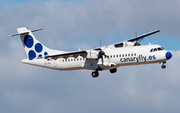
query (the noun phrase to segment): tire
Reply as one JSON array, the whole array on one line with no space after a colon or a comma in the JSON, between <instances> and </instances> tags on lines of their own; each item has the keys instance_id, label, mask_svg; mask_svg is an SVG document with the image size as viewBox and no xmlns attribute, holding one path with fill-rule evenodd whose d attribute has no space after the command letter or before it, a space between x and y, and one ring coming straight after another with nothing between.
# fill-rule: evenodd
<instances>
[{"instance_id":1,"label":"tire","mask_svg":"<svg viewBox=\"0 0 180 113\"><path fill-rule=\"evenodd\" d=\"M162 65L161 68L164 69L166 68L166 65Z\"/></svg>"},{"instance_id":2,"label":"tire","mask_svg":"<svg viewBox=\"0 0 180 113\"><path fill-rule=\"evenodd\" d=\"M110 69L111 74L112 73L116 73L117 72L117 68L113 68L115 69Z\"/></svg>"},{"instance_id":3,"label":"tire","mask_svg":"<svg viewBox=\"0 0 180 113\"><path fill-rule=\"evenodd\" d=\"M99 75L98 71L94 71L93 73L92 71L92 77L95 78L99 76Z\"/></svg>"}]
</instances>

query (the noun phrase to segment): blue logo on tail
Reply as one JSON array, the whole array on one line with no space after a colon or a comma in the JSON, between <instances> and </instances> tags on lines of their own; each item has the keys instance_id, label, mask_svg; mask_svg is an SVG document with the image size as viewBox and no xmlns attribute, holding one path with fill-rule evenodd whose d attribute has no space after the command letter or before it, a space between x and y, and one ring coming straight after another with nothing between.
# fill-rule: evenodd
<instances>
[{"instance_id":1,"label":"blue logo on tail","mask_svg":"<svg viewBox=\"0 0 180 113\"><path fill-rule=\"evenodd\" d=\"M31 48L33 46L34 42L33 38L31 37L33 36L27 35L26 35L24 39L24 43L26 47Z\"/></svg>"},{"instance_id":2,"label":"blue logo on tail","mask_svg":"<svg viewBox=\"0 0 180 113\"><path fill-rule=\"evenodd\" d=\"M35 46L35 52L34 50L30 50L28 53L29 60L34 60L32 59L36 58L37 54L36 56L36 53L41 53L43 51L43 47L41 43L36 43ZM34 44L34 40L32 36L28 35L26 35L24 39L24 43L27 48L32 48ZM46 52L44 52L44 56L47 56L49 54ZM42 54L39 54L38 57L42 57Z\"/></svg>"}]
</instances>

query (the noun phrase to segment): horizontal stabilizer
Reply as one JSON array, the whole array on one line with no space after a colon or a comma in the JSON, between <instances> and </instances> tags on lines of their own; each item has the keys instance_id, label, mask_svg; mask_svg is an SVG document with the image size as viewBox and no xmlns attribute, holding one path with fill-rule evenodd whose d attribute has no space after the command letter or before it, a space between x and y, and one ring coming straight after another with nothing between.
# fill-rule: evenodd
<instances>
[{"instance_id":1,"label":"horizontal stabilizer","mask_svg":"<svg viewBox=\"0 0 180 113\"><path fill-rule=\"evenodd\" d=\"M18 33L16 34L6 36L6 37L10 37L19 35L28 34L29 32L29 30L27 28L23 27L24 28L20 28L16 29L18 30ZM33 30L30 32L35 32L43 29L41 28L39 29Z\"/></svg>"},{"instance_id":2,"label":"horizontal stabilizer","mask_svg":"<svg viewBox=\"0 0 180 113\"><path fill-rule=\"evenodd\" d=\"M25 32L23 33L19 33L11 35L7 35L6 37L10 37L19 35L28 34L30 32Z\"/></svg>"}]
</instances>

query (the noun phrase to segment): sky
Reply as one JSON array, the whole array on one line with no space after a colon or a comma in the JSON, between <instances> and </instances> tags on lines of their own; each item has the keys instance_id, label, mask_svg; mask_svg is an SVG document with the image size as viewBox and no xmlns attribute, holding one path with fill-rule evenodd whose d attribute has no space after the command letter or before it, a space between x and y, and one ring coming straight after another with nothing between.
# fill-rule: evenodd
<instances>
[{"instance_id":1,"label":"sky","mask_svg":"<svg viewBox=\"0 0 180 113\"><path fill-rule=\"evenodd\" d=\"M82 113L107 113L111 112L136 113L159 113L180 112L180 97L180 78L179 74L180 50L180 31L179 33L180 25L180 0L153 0L149 1L139 0L134 1L130 0L0 0L0 55L1 61L0 70L0 112L5 113L47 113L51 112L56 113L62 112L69 113L75 112ZM162 70L160 64L154 64L137 66L119 67L117 73L112 74L108 71L101 71L99 77L95 79L91 77L91 73L87 70L71 71L59 71L23 64L22 65L21 60L27 58L19 37L4 37L11 34L17 33L16 29L20 27L27 27L32 30L38 28L42 28L44 30L34 33L35 37L45 45L50 48L65 51L75 51L79 49L84 50L99 46L99 39L102 46L119 42L135 37L135 32L139 35L158 29L162 31L142 40L141 44L145 45L150 43L153 44L159 44L172 53L173 57L166 63L167 68Z\"/></svg>"}]
</instances>

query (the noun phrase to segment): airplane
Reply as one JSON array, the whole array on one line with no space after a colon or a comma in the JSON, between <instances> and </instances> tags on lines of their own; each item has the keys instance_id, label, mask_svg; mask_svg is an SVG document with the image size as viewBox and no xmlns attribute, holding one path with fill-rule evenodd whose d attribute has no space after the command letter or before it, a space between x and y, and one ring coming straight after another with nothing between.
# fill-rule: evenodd
<instances>
[{"instance_id":1,"label":"airplane","mask_svg":"<svg viewBox=\"0 0 180 113\"><path fill-rule=\"evenodd\" d=\"M91 74L94 78L99 76L99 71L109 70L111 74L117 72L117 68L121 66L125 66L138 65L147 64L160 63L162 69L166 68L165 62L168 60L172 57L172 54L159 45L151 45L149 42L149 45L140 45L140 41L146 37L156 33L161 31L160 30L156 30L136 37L125 41L105 46L87 50L83 50L69 52L50 49L45 46L40 42L36 39L32 33L43 29L37 29L32 31L25 27L20 27L22 28L17 28L18 33L13 35L9 35L6 37L10 37L20 35L21 40L27 56L27 59L23 59L22 62L23 63L38 66L52 69L64 71L73 70L79 70L83 69L90 70Z\"/></svg>"}]
</instances>

